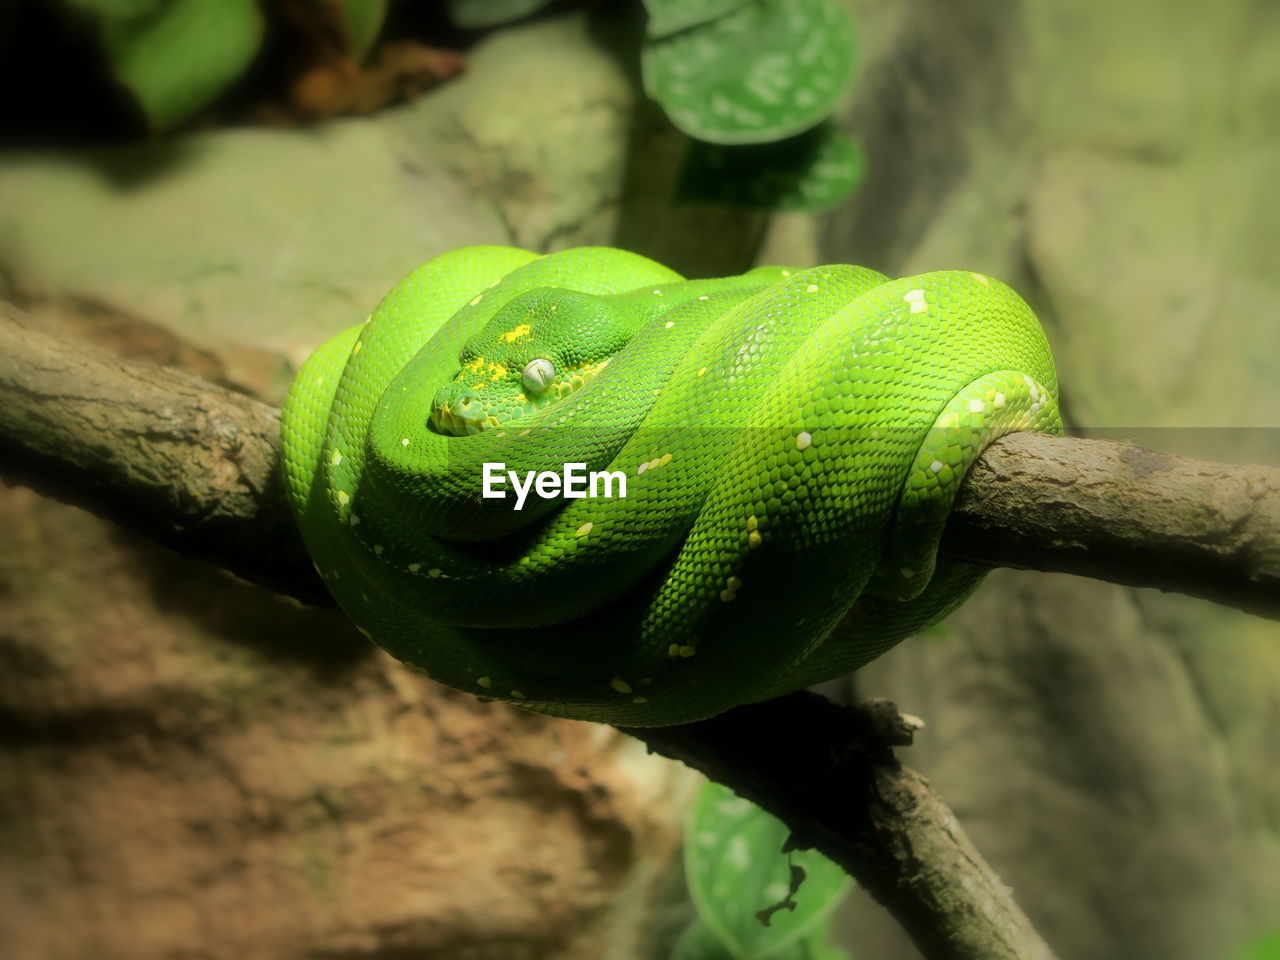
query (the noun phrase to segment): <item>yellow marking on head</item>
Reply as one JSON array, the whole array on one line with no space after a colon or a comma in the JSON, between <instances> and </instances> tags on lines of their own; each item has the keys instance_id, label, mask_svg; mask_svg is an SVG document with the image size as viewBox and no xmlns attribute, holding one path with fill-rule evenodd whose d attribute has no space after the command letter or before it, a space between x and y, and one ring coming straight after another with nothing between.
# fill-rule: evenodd
<instances>
[{"instance_id":1,"label":"yellow marking on head","mask_svg":"<svg viewBox=\"0 0 1280 960\"><path fill-rule=\"evenodd\" d=\"M637 696L632 699L632 703L638 704L642 704L648 702L647 698L643 696Z\"/></svg>"},{"instance_id":2,"label":"yellow marking on head","mask_svg":"<svg viewBox=\"0 0 1280 960\"><path fill-rule=\"evenodd\" d=\"M357 354L361 351L362 347L362 341L358 340L353 347L352 352L353 355Z\"/></svg>"},{"instance_id":3,"label":"yellow marking on head","mask_svg":"<svg viewBox=\"0 0 1280 960\"><path fill-rule=\"evenodd\" d=\"M762 544L762 536L756 529L749 532L748 541L748 545L749 549L756 549Z\"/></svg>"},{"instance_id":4,"label":"yellow marking on head","mask_svg":"<svg viewBox=\"0 0 1280 960\"><path fill-rule=\"evenodd\" d=\"M515 699L521 699L519 700L527 699L525 695L522 691L513 689L510 693L510 696Z\"/></svg>"},{"instance_id":5,"label":"yellow marking on head","mask_svg":"<svg viewBox=\"0 0 1280 960\"><path fill-rule=\"evenodd\" d=\"M492 685L492 679L488 676L482 676L476 681L479 686L485 689L490 689Z\"/></svg>"},{"instance_id":6,"label":"yellow marking on head","mask_svg":"<svg viewBox=\"0 0 1280 960\"><path fill-rule=\"evenodd\" d=\"M499 341L505 343L513 343L531 335L531 324L523 323L517 325L512 329L499 335Z\"/></svg>"},{"instance_id":7,"label":"yellow marking on head","mask_svg":"<svg viewBox=\"0 0 1280 960\"><path fill-rule=\"evenodd\" d=\"M589 521L580 526L575 532L575 537L579 538L584 537L590 533L594 526L593 522Z\"/></svg>"},{"instance_id":8,"label":"yellow marking on head","mask_svg":"<svg viewBox=\"0 0 1280 960\"><path fill-rule=\"evenodd\" d=\"M679 646L678 651L680 658L689 658L695 655L697 649L692 645L686 645Z\"/></svg>"},{"instance_id":9,"label":"yellow marking on head","mask_svg":"<svg viewBox=\"0 0 1280 960\"><path fill-rule=\"evenodd\" d=\"M611 679L610 684L611 688L620 693L627 694L632 692L632 686L617 676L616 676Z\"/></svg>"}]
</instances>

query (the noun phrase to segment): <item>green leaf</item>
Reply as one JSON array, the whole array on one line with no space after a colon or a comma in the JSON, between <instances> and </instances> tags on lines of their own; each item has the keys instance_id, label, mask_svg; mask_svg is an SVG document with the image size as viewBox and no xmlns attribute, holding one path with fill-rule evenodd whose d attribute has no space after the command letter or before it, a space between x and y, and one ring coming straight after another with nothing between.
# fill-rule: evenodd
<instances>
[{"instance_id":1,"label":"green leaf","mask_svg":"<svg viewBox=\"0 0 1280 960\"><path fill-rule=\"evenodd\" d=\"M670 960L740 960L730 952L703 923L696 919L682 932L673 949Z\"/></svg>"},{"instance_id":2,"label":"green leaf","mask_svg":"<svg viewBox=\"0 0 1280 960\"><path fill-rule=\"evenodd\" d=\"M455 25L463 29L482 29L492 27L523 18L548 5L552 0L448 0L449 17Z\"/></svg>"},{"instance_id":3,"label":"green leaf","mask_svg":"<svg viewBox=\"0 0 1280 960\"><path fill-rule=\"evenodd\" d=\"M789 835L787 827L767 812L716 784L707 784L699 794L685 832L685 865L690 891L702 924L738 960L791 957L780 952L785 948L800 949L799 943L830 914L851 884L841 868L817 852L801 850L786 856L780 852ZM759 915L767 916L767 927Z\"/></svg>"},{"instance_id":4,"label":"green leaf","mask_svg":"<svg viewBox=\"0 0 1280 960\"><path fill-rule=\"evenodd\" d=\"M700 921L696 919L682 932L674 947L669 960L755 960L758 955L752 954L745 957L733 953ZM768 960L850 960L848 953L840 948L829 946L826 942L830 932L826 923L818 923L808 937L783 946L780 950L768 954Z\"/></svg>"},{"instance_id":5,"label":"green leaf","mask_svg":"<svg viewBox=\"0 0 1280 960\"><path fill-rule=\"evenodd\" d=\"M387 0L342 0L342 12L346 29L351 45L351 55L358 61L366 55L381 31L387 8Z\"/></svg>"},{"instance_id":6,"label":"green leaf","mask_svg":"<svg viewBox=\"0 0 1280 960\"><path fill-rule=\"evenodd\" d=\"M750 0L643 0L648 14L647 35L652 38L659 38L719 18L747 4Z\"/></svg>"},{"instance_id":7,"label":"green leaf","mask_svg":"<svg viewBox=\"0 0 1280 960\"><path fill-rule=\"evenodd\" d=\"M165 0L66 0L70 5L104 17L117 17L126 18L142 16L149 13L164 4Z\"/></svg>"},{"instance_id":8,"label":"green leaf","mask_svg":"<svg viewBox=\"0 0 1280 960\"><path fill-rule=\"evenodd\" d=\"M1280 930L1276 930L1249 944L1236 960L1280 960Z\"/></svg>"},{"instance_id":9,"label":"green leaf","mask_svg":"<svg viewBox=\"0 0 1280 960\"><path fill-rule=\"evenodd\" d=\"M806 949L805 960L851 960L850 954L844 949L831 945L827 941L830 935L829 924L820 922L811 932L804 942Z\"/></svg>"},{"instance_id":10,"label":"green leaf","mask_svg":"<svg viewBox=\"0 0 1280 960\"><path fill-rule=\"evenodd\" d=\"M678 193L681 198L743 207L776 210L816 210L832 206L844 200L861 182L865 174L865 158L859 147L830 123L825 123L804 134L777 143L745 146L723 146L694 141L687 152Z\"/></svg>"},{"instance_id":11,"label":"green leaf","mask_svg":"<svg viewBox=\"0 0 1280 960\"><path fill-rule=\"evenodd\" d=\"M831 114L852 73L855 45L852 25L838 0L756 0L712 21L646 43L642 56L645 87L679 129L697 139L724 144L762 143L787 138L812 127Z\"/></svg>"},{"instance_id":12,"label":"green leaf","mask_svg":"<svg viewBox=\"0 0 1280 960\"><path fill-rule=\"evenodd\" d=\"M206 105L245 71L257 50L263 37L263 22L255 0L170 0L145 15L125 18L107 17L102 22L103 43L115 73L137 98L153 128L166 128L187 118Z\"/></svg>"}]
</instances>

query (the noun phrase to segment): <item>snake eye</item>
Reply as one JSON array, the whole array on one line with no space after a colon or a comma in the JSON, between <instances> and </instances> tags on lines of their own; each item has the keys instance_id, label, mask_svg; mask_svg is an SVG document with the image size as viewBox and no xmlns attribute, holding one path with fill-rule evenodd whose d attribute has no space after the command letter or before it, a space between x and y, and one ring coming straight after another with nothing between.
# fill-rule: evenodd
<instances>
[{"instance_id":1,"label":"snake eye","mask_svg":"<svg viewBox=\"0 0 1280 960\"><path fill-rule=\"evenodd\" d=\"M544 392L551 384L555 376L555 368L551 361L544 358L537 358L529 362L524 368L521 375L522 384L526 391L536 394Z\"/></svg>"}]
</instances>

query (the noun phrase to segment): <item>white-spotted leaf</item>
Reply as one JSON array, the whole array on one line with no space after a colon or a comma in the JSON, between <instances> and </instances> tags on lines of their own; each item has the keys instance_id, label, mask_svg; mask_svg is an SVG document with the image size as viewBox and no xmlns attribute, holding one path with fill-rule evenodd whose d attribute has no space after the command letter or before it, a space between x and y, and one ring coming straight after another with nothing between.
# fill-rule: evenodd
<instances>
[{"instance_id":1,"label":"white-spotted leaf","mask_svg":"<svg viewBox=\"0 0 1280 960\"><path fill-rule=\"evenodd\" d=\"M647 33L650 38L660 38L718 18L744 6L753 0L643 0L648 16Z\"/></svg>"},{"instance_id":2,"label":"white-spotted leaf","mask_svg":"<svg viewBox=\"0 0 1280 960\"><path fill-rule=\"evenodd\" d=\"M740 960L699 920L695 919L681 934L672 951L670 960Z\"/></svg>"},{"instance_id":3,"label":"white-spotted leaf","mask_svg":"<svg viewBox=\"0 0 1280 960\"><path fill-rule=\"evenodd\" d=\"M789 834L787 827L767 812L716 784L707 784L699 794L685 832L685 865L689 889L703 926L738 960L788 956L779 952L810 938L848 890L850 881L841 868L815 851L781 852ZM796 867L803 872L803 879L793 893ZM759 917L767 914L767 926Z\"/></svg>"},{"instance_id":4,"label":"white-spotted leaf","mask_svg":"<svg viewBox=\"0 0 1280 960\"><path fill-rule=\"evenodd\" d=\"M819 210L833 206L850 196L865 176L865 158L860 148L828 122L793 138L771 144L726 146L693 141L687 153L679 190L681 199L774 210Z\"/></svg>"},{"instance_id":5,"label":"white-spotted leaf","mask_svg":"<svg viewBox=\"0 0 1280 960\"><path fill-rule=\"evenodd\" d=\"M839 0L755 0L724 15L691 28L646 42L642 57L645 87L650 96L660 103L673 124L696 139L725 144L762 143L786 138L811 128L831 114L852 73L855 46L852 25Z\"/></svg>"},{"instance_id":6,"label":"white-spotted leaf","mask_svg":"<svg viewBox=\"0 0 1280 960\"><path fill-rule=\"evenodd\" d=\"M695 919L682 933L674 946L669 960L851 960L848 952L827 942L831 933L827 923L818 923L804 938L792 942L766 955L739 955L732 952L699 920Z\"/></svg>"}]
</instances>

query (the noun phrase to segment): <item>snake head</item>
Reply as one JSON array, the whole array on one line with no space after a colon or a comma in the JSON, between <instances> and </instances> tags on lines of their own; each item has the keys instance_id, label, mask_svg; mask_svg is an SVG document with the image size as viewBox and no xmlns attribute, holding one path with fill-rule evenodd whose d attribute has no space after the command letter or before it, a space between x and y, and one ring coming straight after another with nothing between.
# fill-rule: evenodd
<instances>
[{"instance_id":1,"label":"snake head","mask_svg":"<svg viewBox=\"0 0 1280 960\"><path fill-rule=\"evenodd\" d=\"M524 418L571 395L591 381L627 343L631 331L619 311L603 298L558 288L540 288L518 295L502 307L460 350L459 371L453 380L439 387L432 400L431 423L436 431L451 436L470 436Z\"/></svg>"}]
</instances>

